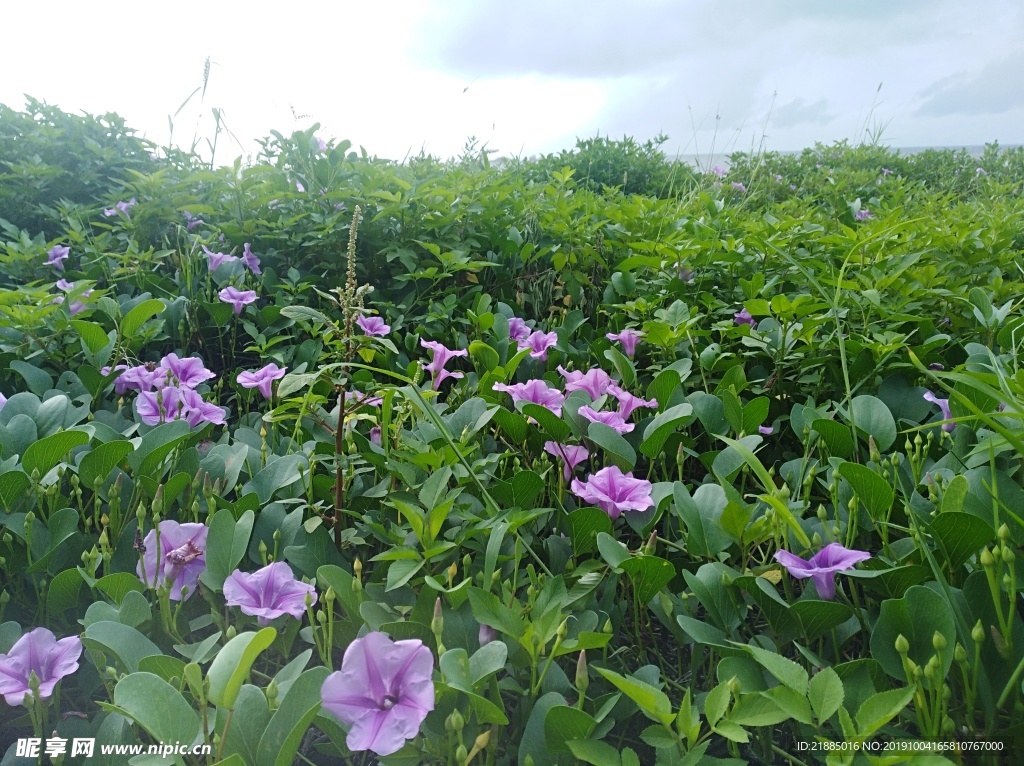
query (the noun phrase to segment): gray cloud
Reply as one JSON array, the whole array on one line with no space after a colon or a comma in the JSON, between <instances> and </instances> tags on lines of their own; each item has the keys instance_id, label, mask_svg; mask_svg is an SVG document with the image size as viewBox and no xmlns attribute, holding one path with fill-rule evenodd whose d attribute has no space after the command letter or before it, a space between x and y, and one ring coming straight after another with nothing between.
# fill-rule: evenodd
<instances>
[{"instance_id":1,"label":"gray cloud","mask_svg":"<svg viewBox=\"0 0 1024 766\"><path fill-rule=\"evenodd\" d=\"M920 116L936 116L986 114L998 114L1024 107L1024 49L990 63L973 73L962 72L942 79L925 89L921 95L926 99L914 113Z\"/></svg>"},{"instance_id":2,"label":"gray cloud","mask_svg":"<svg viewBox=\"0 0 1024 766\"><path fill-rule=\"evenodd\" d=\"M821 98L809 104L801 97L784 104L773 111L771 118L772 125L779 128L784 128L806 123L827 124L838 116L833 112L829 112L827 99Z\"/></svg>"}]
</instances>

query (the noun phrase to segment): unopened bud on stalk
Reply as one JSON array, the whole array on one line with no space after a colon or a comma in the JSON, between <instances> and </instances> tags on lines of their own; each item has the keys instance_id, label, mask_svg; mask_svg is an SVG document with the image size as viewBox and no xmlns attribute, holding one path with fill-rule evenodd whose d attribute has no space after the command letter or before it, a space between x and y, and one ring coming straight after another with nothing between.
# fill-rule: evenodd
<instances>
[{"instance_id":1,"label":"unopened bud on stalk","mask_svg":"<svg viewBox=\"0 0 1024 766\"><path fill-rule=\"evenodd\" d=\"M994 567L995 561L994 557L987 546L982 551L982 552L979 558L981 565L986 568Z\"/></svg>"},{"instance_id":2,"label":"unopened bud on stalk","mask_svg":"<svg viewBox=\"0 0 1024 766\"><path fill-rule=\"evenodd\" d=\"M1010 535L1010 531L1006 523L1002 523L997 532L998 539L1004 542L1009 539Z\"/></svg>"},{"instance_id":3,"label":"unopened bud on stalk","mask_svg":"<svg viewBox=\"0 0 1024 766\"><path fill-rule=\"evenodd\" d=\"M954 658L958 664L963 664L967 661L968 657L967 653L964 647L958 642L954 649Z\"/></svg>"},{"instance_id":4,"label":"unopened bud on stalk","mask_svg":"<svg viewBox=\"0 0 1024 766\"><path fill-rule=\"evenodd\" d=\"M450 566L447 571L448 581L448 588L452 587L454 579L457 575L458 570L457 565L454 561Z\"/></svg>"},{"instance_id":5,"label":"unopened bud on stalk","mask_svg":"<svg viewBox=\"0 0 1024 766\"><path fill-rule=\"evenodd\" d=\"M909 641L900 633L895 640L895 650L902 656L906 655L909 651Z\"/></svg>"},{"instance_id":6,"label":"unopened bud on stalk","mask_svg":"<svg viewBox=\"0 0 1024 766\"><path fill-rule=\"evenodd\" d=\"M983 643L985 636L985 632L981 620L979 619L973 629L971 635L973 641L977 644Z\"/></svg>"},{"instance_id":7,"label":"unopened bud on stalk","mask_svg":"<svg viewBox=\"0 0 1024 766\"><path fill-rule=\"evenodd\" d=\"M932 644L935 651L940 652L947 647L947 641L943 635L936 630L933 635Z\"/></svg>"},{"instance_id":8,"label":"unopened bud on stalk","mask_svg":"<svg viewBox=\"0 0 1024 766\"><path fill-rule=\"evenodd\" d=\"M575 680L576 687L581 696L585 696L589 683L588 667L586 657L585 650L581 650L577 662Z\"/></svg>"},{"instance_id":9,"label":"unopened bud on stalk","mask_svg":"<svg viewBox=\"0 0 1024 766\"><path fill-rule=\"evenodd\" d=\"M1004 544L1001 549L1002 559L1005 564L1009 564L1013 563L1015 559L1015 555L1011 549Z\"/></svg>"},{"instance_id":10,"label":"unopened bud on stalk","mask_svg":"<svg viewBox=\"0 0 1024 766\"><path fill-rule=\"evenodd\" d=\"M431 623L431 631L436 635L440 635L443 631L443 620L442 603L440 597L437 597L435 601L433 616Z\"/></svg>"},{"instance_id":11,"label":"unopened bud on stalk","mask_svg":"<svg viewBox=\"0 0 1024 766\"><path fill-rule=\"evenodd\" d=\"M353 563L353 572L357 581L361 582L363 567L361 560L357 557Z\"/></svg>"}]
</instances>

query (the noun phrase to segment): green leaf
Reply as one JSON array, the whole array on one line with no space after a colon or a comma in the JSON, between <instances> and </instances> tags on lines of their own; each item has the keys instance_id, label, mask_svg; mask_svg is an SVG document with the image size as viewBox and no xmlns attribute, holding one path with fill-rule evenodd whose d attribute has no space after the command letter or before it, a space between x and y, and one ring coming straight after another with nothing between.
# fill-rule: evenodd
<instances>
[{"instance_id":1,"label":"green leaf","mask_svg":"<svg viewBox=\"0 0 1024 766\"><path fill-rule=\"evenodd\" d=\"M494 419L497 424L513 443L518 444L525 440L528 432L528 425L526 419L517 412L513 412L503 408L499 408L494 415Z\"/></svg>"},{"instance_id":2,"label":"green leaf","mask_svg":"<svg viewBox=\"0 0 1024 766\"><path fill-rule=\"evenodd\" d=\"M808 698L818 722L819 727L834 715L843 703L845 694L842 682L835 670L827 667L820 671L811 679L808 689Z\"/></svg>"},{"instance_id":3,"label":"green leaf","mask_svg":"<svg viewBox=\"0 0 1024 766\"><path fill-rule=\"evenodd\" d=\"M609 459L624 472L632 471L636 462L636 454L632 447L616 430L605 424L596 422L590 422L588 430L588 437L596 444L605 450Z\"/></svg>"},{"instance_id":4,"label":"green leaf","mask_svg":"<svg viewBox=\"0 0 1024 766\"><path fill-rule=\"evenodd\" d=\"M469 675L471 683L474 687L482 680L504 668L507 660L508 648L504 642L495 640L489 642L475 652L469 659Z\"/></svg>"},{"instance_id":5,"label":"green leaf","mask_svg":"<svg viewBox=\"0 0 1024 766\"><path fill-rule=\"evenodd\" d=\"M254 491L258 496L261 503L268 503L277 491L283 489L299 480L304 473L308 473L308 460L304 455L296 454L290 454L279 458L270 463L242 487L242 496Z\"/></svg>"},{"instance_id":6,"label":"green leaf","mask_svg":"<svg viewBox=\"0 0 1024 766\"><path fill-rule=\"evenodd\" d=\"M30 485L30 479L28 475L20 470L13 470L0 474L0 503L8 513L13 508L16 501L21 498Z\"/></svg>"},{"instance_id":7,"label":"green leaf","mask_svg":"<svg viewBox=\"0 0 1024 766\"><path fill-rule=\"evenodd\" d=\"M250 684L244 684L240 690L223 745L223 754L228 755L233 754L244 759L246 766L255 766L258 762L258 746L271 718L271 714L266 696L262 689ZM228 710L218 710L217 722L218 730L223 734L227 719Z\"/></svg>"},{"instance_id":8,"label":"green leaf","mask_svg":"<svg viewBox=\"0 0 1024 766\"><path fill-rule=\"evenodd\" d=\"M594 718L584 711L564 705L556 705L548 709L545 718L544 726L548 750L552 752L568 752L567 742L573 740L584 740L590 736L597 724Z\"/></svg>"},{"instance_id":9,"label":"green leaf","mask_svg":"<svg viewBox=\"0 0 1024 766\"><path fill-rule=\"evenodd\" d=\"M621 763L618 750L610 745L597 740L577 740L565 742L569 749L576 758L592 766L621 766Z\"/></svg>"},{"instance_id":10,"label":"green leaf","mask_svg":"<svg viewBox=\"0 0 1024 766\"><path fill-rule=\"evenodd\" d=\"M570 427L550 410L538 404L528 402L521 404L519 408L524 415L535 420L539 426L553 441L564 442L569 436L571 432Z\"/></svg>"},{"instance_id":11,"label":"green leaf","mask_svg":"<svg viewBox=\"0 0 1024 766\"><path fill-rule=\"evenodd\" d=\"M790 610L800 623L803 633L809 642L815 641L826 632L850 619L853 615L851 608L845 604L833 601L811 600L801 600L792 604Z\"/></svg>"},{"instance_id":12,"label":"green leaf","mask_svg":"<svg viewBox=\"0 0 1024 766\"><path fill-rule=\"evenodd\" d=\"M847 414L847 418L856 429L866 435L872 436L879 450L883 452L889 449L897 439L897 427L892 414L886 405L879 398L869 395L861 395L854 398L851 403L851 413Z\"/></svg>"},{"instance_id":13,"label":"green leaf","mask_svg":"<svg viewBox=\"0 0 1024 766\"><path fill-rule=\"evenodd\" d=\"M931 522L931 533L940 544L940 549L953 571L958 569L983 547L995 539L995 532L987 522L971 513L944 510ZM962 486L968 486L965 479Z\"/></svg>"},{"instance_id":14,"label":"green leaf","mask_svg":"<svg viewBox=\"0 0 1024 766\"><path fill-rule=\"evenodd\" d=\"M38 397L44 396L46 392L53 388L53 380L51 376L39 367L20 360L13 360L8 365L10 369L16 372L24 378L28 389Z\"/></svg>"},{"instance_id":15,"label":"green leaf","mask_svg":"<svg viewBox=\"0 0 1024 766\"><path fill-rule=\"evenodd\" d=\"M657 723L668 726L674 721L674 717L669 699L663 692L647 683L634 678L625 677L605 668L595 667L596 671L638 705L642 712Z\"/></svg>"},{"instance_id":16,"label":"green leaf","mask_svg":"<svg viewBox=\"0 0 1024 766\"><path fill-rule=\"evenodd\" d=\"M185 662L178 658L165 655L155 655L142 658L139 662L139 671L156 675L169 683L175 678L180 680L184 678Z\"/></svg>"},{"instance_id":17,"label":"green leaf","mask_svg":"<svg viewBox=\"0 0 1024 766\"><path fill-rule=\"evenodd\" d=\"M728 707L731 697L728 683L720 683L709 692L705 700L704 711L705 716L710 726L714 728L724 715Z\"/></svg>"},{"instance_id":18,"label":"green leaf","mask_svg":"<svg viewBox=\"0 0 1024 766\"><path fill-rule=\"evenodd\" d=\"M624 355L618 349L613 346L605 350L604 357L612 363L621 378L623 388L627 390L633 387L637 377L635 368L631 360Z\"/></svg>"},{"instance_id":19,"label":"green leaf","mask_svg":"<svg viewBox=\"0 0 1024 766\"><path fill-rule=\"evenodd\" d=\"M946 485L944 489L940 508L942 513L958 512L963 510L963 506L969 491L969 483L963 475L957 475Z\"/></svg>"},{"instance_id":20,"label":"green leaf","mask_svg":"<svg viewBox=\"0 0 1024 766\"><path fill-rule=\"evenodd\" d=\"M148 474L179 444L191 436L191 428L185 420L174 420L156 426L142 437L139 445L127 458L129 465L136 474Z\"/></svg>"},{"instance_id":21,"label":"green leaf","mask_svg":"<svg viewBox=\"0 0 1024 766\"><path fill-rule=\"evenodd\" d=\"M732 542L722 529L720 521L728 502L725 492L718 484L701 484L691 498L684 484L677 482L673 486L673 492L675 507L686 528L686 546L691 555L702 558L712 558L728 548Z\"/></svg>"},{"instance_id":22,"label":"green leaf","mask_svg":"<svg viewBox=\"0 0 1024 766\"><path fill-rule=\"evenodd\" d=\"M387 584L384 592L390 592L405 585L423 566L426 562L422 560L400 560L394 562L389 566L387 576Z\"/></svg>"},{"instance_id":23,"label":"green leaf","mask_svg":"<svg viewBox=\"0 0 1024 766\"><path fill-rule=\"evenodd\" d=\"M873 520L882 520L891 508L894 500L894 491L891 485L877 473L866 466L849 462L845 462L840 465L837 470L840 476L849 482L860 502L864 504Z\"/></svg>"},{"instance_id":24,"label":"green leaf","mask_svg":"<svg viewBox=\"0 0 1024 766\"><path fill-rule=\"evenodd\" d=\"M859 737L865 739L870 737L902 711L909 703L914 696L915 686L881 692L870 697L859 708L856 717L856 721Z\"/></svg>"},{"instance_id":25,"label":"green leaf","mask_svg":"<svg viewBox=\"0 0 1024 766\"><path fill-rule=\"evenodd\" d=\"M236 568L246 554L256 516L251 510L246 512L236 521L231 510L225 508L216 512L209 523L206 551L206 570L199 576L202 582L216 592L220 592L226 579Z\"/></svg>"},{"instance_id":26,"label":"green leaf","mask_svg":"<svg viewBox=\"0 0 1024 766\"><path fill-rule=\"evenodd\" d=\"M71 319L70 324L79 335L86 346L91 353L95 354L104 348L111 340L99 324L92 322L83 320Z\"/></svg>"},{"instance_id":27,"label":"green leaf","mask_svg":"<svg viewBox=\"0 0 1024 766\"><path fill-rule=\"evenodd\" d=\"M468 595L474 618L480 623L491 627L515 639L521 638L524 634L526 629L522 617L504 604L494 595L475 587L471 587L468 591Z\"/></svg>"},{"instance_id":28,"label":"green leaf","mask_svg":"<svg viewBox=\"0 0 1024 766\"><path fill-rule=\"evenodd\" d=\"M849 427L831 419L817 418L812 423L812 429L820 434L828 450L831 455L845 459L852 457L854 450L854 438Z\"/></svg>"},{"instance_id":29,"label":"green leaf","mask_svg":"<svg viewBox=\"0 0 1024 766\"><path fill-rule=\"evenodd\" d=\"M520 738L518 750L518 764L522 766L527 756L531 757L535 766L556 766L560 760L560 756L552 753L548 747L545 731L545 724L547 712L554 706L566 704L566 700L562 695L555 692L548 692L542 696L534 703L525 728Z\"/></svg>"},{"instance_id":30,"label":"green leaf","mask_svg":"<svg viewBox=\"0 0 1024 766\"><path fill-rule=\"evenodd\" d=\"M808 673L803 667L775 652L752 646L730 642L751 654L753 658L781 683L801 695L806 695L808 686Z\"/></svg>"},{"instance_id":31,"label":"green leaf","mask_svg":"<svg viewBox=\"0 0 1024 766\"><path fill-rule=\"evenodd\" d=\"M89 435L82 431L62 431L36 441L27 448L22 459L22 466L27 474L32 475L34 470L38 470L41 477L45 476L49 470L58 464L72 449L89 441Z\"/></svg>"},{"instance_id":32,"label":"green leaf","mask_svg":"<svg viewBox=\"0 0 1024 766\"><path fill-rule=\"evenodd\" d=\"M320 708L321 702L321 687L331 671L326 667L314 667L302 673L292 685L272 717L259 742L256 762L258 766L291 766L304 736Z\"/></svg>"},{"instance_id":33,"label":"green leaf","mask_svg":"<svg viewBox=\"0 0 1024 766\"><path fill-rule=\"evenodd\" d=\"M639 448L641 453L650 458L656 458L661 451L670 435L685 423L693 415L693 407L687 403L683 403L674 406L658 414L645 428L642 441Z\"/></svg>"},{"instance_id":34,"label":"green leaf","mask_svg":"<svg viewBox=\"0 0 1024 766\"><path fill-rule=\"evenodd\" d=\"M661 589L669 583L675 576L675 569L669 561L655 556L645 555L631 558L623 561L619 566L630 578L639 604L644 606L650 603Z\"/></svg>"},{"instance_id":35,"label":"green leaf","mask_svg":"<svg viewBox=\"0 0 1024 766\"><path fill-rule=\"evenodd\" d=\"M129 626L114 621L100 621L87 626L82 636L83 643L90 649L103 651L107 655L109 663L110 654L114 656L129 673L137 672L139 661L144 657L162 654L161 650L143 634Z\"/></svg>"},{"instance_id":36,"label":"green leaf","mask_svg":"<svg viewBox=\"0 0 1024 766\"><path fill-rule=\"evenodd\" d=\"M266 627L256 633L246 632L237 635L220 649L208 670L207 677L210 686L208 695L210 700L219 707L232 708L242 685L259 655L272 644L277 634L274 628Z\"/></svg>"},{"instance_id":37,"label":"green leaf","mask_svg":"<svg viewBox=\"0 0 1024 766\"><path fill-rule=\"evenodd\" d=\"M599 533L611 534L613 527L610 517L601 509L592 507L584 507L576 510L569 514L568 518L570 537L575 555L579 556L593 551L596 547L596 538Z\"/></svg>"},{"instance_id":38,"label":"green leaf","mask_svg":"<svg viewBox=\"0 0 1024 766\"><path fill-rule=\"evenodd\" d=\"M93 488L103 483L114 468L122 463L128 454L132 452L134 448L130 441L118 440L101 444L84 455L79 466L79 476L82 484L87 488Z\"/></svg>"},{"instance_id":39,"label":"green leaf","mask_svg":"<svg viewBox=\"0 0 1024 766\"><path fill-rule=\"evenodd\" d=\"M56 575L51 581L46 591L46 603L47 613L52 619L60 616L62 612L77 606L81 587L84 582L78 569L67 569Z\"/></svg>"},{"instance_id":40,"label":"green leaf","mask_svg":"<svg viewBox=\"0 0 1024 766\"><path fill-rule=\"evenodd\" d=\"M667 408L673 394L678 388L680 384L680 377L679 373L671 369L666 369L661 371L654 379L649 386L646 392L646 398L649 400L653 399L658 402L658 411L662 412Z\"/></svg>"},{"instance_id":41,"label":"green leaf","mask_svg":"<svg viewBox=\"0 0 1024 766\"><path fill-rule=\"evenodd\" d=\"M957 639L954 618L944 598L926 586L915 586L908 589L903 598L883 601L870 638L871 656L879 662L887 674L900 681L907 681L901 659L895 648L897 637L902 634L909 643L909 657L923 668L935 653L932 642L934 634L938 632L946 639L948 649L942 653L942 664L939 669L939 675L944 679L953 661L953 648Z\"/></svg>"},{"instance_id":42,"label":"green leaf","mask_svg":"<svg viewBox=\"0 0 1024 766\"><path fill-rule=\"evenodd\" d=\"M133 339L145 323L150 319L165 309L163 301L156 299L149 299L137 305L126 314L120 324L119 331L122 338Z\"/></svg>"},{"instance_id":43,"label":"green leaf","mask_svg":"<svg viewBox=\"0 0 1024 766\"><path fill-rule=\"evenodd\" d=\"M192 743L200 732L200 722L197 713L178 691L159 676L144 672L132 672L119 681L114 690L113 701L118 710L134 720L157 741L168 743Z\"/></svg>"},{"instance_id":44,"label":"green leaf","mask_svg":"<svg viewBox=\"0 0 1024 766\"><path fill-rule=\"evenodd\" d=\"M127 594L133 591L141 593L145 592L145 586L134 573L124 572L116 572L100 578L96 583L96 587L108 595L119 606Z\"/></svg>"}]
</instances>

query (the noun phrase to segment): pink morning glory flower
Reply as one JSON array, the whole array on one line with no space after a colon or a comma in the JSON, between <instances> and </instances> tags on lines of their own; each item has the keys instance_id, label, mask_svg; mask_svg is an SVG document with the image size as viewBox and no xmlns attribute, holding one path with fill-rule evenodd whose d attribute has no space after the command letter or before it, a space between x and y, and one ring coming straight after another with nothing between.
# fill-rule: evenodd
<instances>
[{"instance_id":1,"label":"pink morning glory flower","mask_svg":"<svg viewBox=\"0 0 1024 766\"><path fill-rule=\"evenodd\" d=\"M391 327L385 323L383 319L377 316L369 317L360 316L356 319L356 323L363 331L367 336L376 337L384 337L390 333Z\"/></svg>"},{"instance_id":2,"label":"pink morning glory flower","mask_svg":"<svg viewBox=\"0 0 1024 766\"><path fill-rule=\"evenodd\" d=\"M519 351L530 349L530 357L542 360L546 360L548 351L557 344L557 336L556 332L544 333L540 331L535 331L527 337L518 341L518 347Z\"/></svg>"},{"instance_id":3,"label":"pink morning glory flower","mask_svg":"<svg viewBox=\"0 0 1024 766\"><path fill-rule=\"evenodd\" d=\"M369 750L381 756L390 755L398 751L408 739L416 737L425 718L435 707L435 692L432 678L433 655L420 639L394 641L382 632L372 632L351 642L344 655L341 670L333 673L324 681L321 691L323 707L342 722L350 726L346 741L347 748L355 752Z\"/></svg>"},{"instance_id":4,"label":"pink morning glory flower","mask_svg":"<svg viewBox=\"0 0 1024 766\"><path fill-rule=\"evenodd\" d=\"M734 323L737 325L741 325L745 324L749 325L752 330L755 330L757 326L757 322L745 307L739 312L734 314Z\"/></svg>"},{"instance_id":5,"label":"pink morning glory flower","mask_svg":"<svg viewBox=\"0 0 1024 766\"><path fill-rule=\"evenodd\" d=\"M137 575L150 587L155 588L165 584L170 584L170 600L181 601L183 588L189 588L185 600L195 593L199 578L206 567L205 554L208 528L205 524L191 523L180 524L172 520L164 520L159 523L160 549L156 548L156 532L151 528L143 542L145 550L142 560L137 567Z\"/></svg>"},{"instance_id":6,"label":"pink morning glory flower","mask_svg":"<svg viewBox=\"0 0 1024 766\"><path fill-rule=\"evenodd\" d=\"M257 296L256 292L251 290L245 291L241 291L232 285L219 291L218 295L222 302L231 304L236 316L240 315L245 305L253 303L257 300Z\"/></svg>"},{"instance_id":7,"label":"pink morning glory flower","mask_svg":"<svg viewBox=\"0 0 1024 766\"><path fill-rule=\"evenodd\" d=\"M526 382L509 385L498 383L493 384L493 390L510 394L514 404L523 401L540 405L548 409L557 416L561 417L561 410L565 397L560 391L549 386L544 380L534 379Z\"/></svg>"},{"instance_id":8,"label":"pink morning glory flower","mask_svg":"<svg viewBox=\"0 0 1024 766\"><path fill-rule=\"evenodd\" d=\"M297 580L290 566L284 562L274 562L250 574L236 569L223 583L223 595L228 606L238 606L244 614L258 617L259 626L266 626L271 620L286 614L300 620L306 610L306 595L312 596L312 602L316 603L317 598L314 586Z\"/></svg>"},{"instance_id":9,"label":"pink morning glory flower","mask_svg":"<svg viewBox=\"0 0 1024 766\"><path fill-rule=\"evenodd\" d=\"M618 412L597 412L587 405L579 408L579 414L592 422L605 424L621 434L631 432L636 426L631 423L626 423L623 415Z\"/></svg>"},{"instance_id":10,"label":"pink morning glory flower","mask_svg":"<svg viewBox=\"0 0 1024 766\"><path fill-rule=\"evenodd\" d=\"M432 358L430 364L423 364L423 369L432 373L433 377L432 388L438 390L442 382L449 377L458 379L464 377L463 372L449 372L444 368L453 357L468 357L468 350L453 350L449 349L439 342L421 340L421 346L432 352Z\"/></svg>"},{"instance_id":11,"label":"pink morning glory flower","mask_svg":"<svg viewBox=\"0 0 1024 766\"><path fill-rule=\"evenodd\" d=\"M179 358L174 352L164 356L157 368L177 381L177 385L189 388L193 388L205 381L216 377L215 373L205 368L203 361L197 357Z\"/></svg>"},{"instance_id":12,"label":"pink morning glory flower","mask_svg":"<svg viewBox=\"0 0 1024 766\"><path fill-rule=\"evenodd\" d=\"M812 578L819 596L825 600L832 600L836 595L835 577L836 573L852 569L855 564L871 558L871 554L864 551L846 549L838 543L831 543L808 560L803 559L785 550L779 550L775 555L775 559L785 567L791 576L799 579Z\"/></svg>"},{"instance_id":13,"label":"pink morning glory flower","mask_svg":"<svg viewBox=\"0 0 1024 766\"><path fill-rule=\"evenodd\" d=\"M251 251L251 244L247 242L243 246L243 255L240 259L243 265L251 271L255 275L261 275L260 262L259 258Z\"/></svg>"},{"instance_id":14,"label":"pink morning glory flower","mask_svg":"<svg viewBox=\"0 0 1024 766\"><path fill-rule=\"evenodd\" d=\"M158 391L145 391L139 394L137 401L137 410L140 418L144 424L152 426L179 418L182 405L181 390L174 386L164 386Z\"/></svg>"},{"instance_id":15,"label":"pink morning glory flower","mask_svg":"<svg viewBox=\"0 0 1024 766\"><path fill-rule=\"evenodd\" d=\"M600 368L593 368L584 373L577 371L566 371L560 364L556 370L566 379L565 391L569 393L576 391L584 391L593 401L606 393L612 382L611 377Z\"/></svg>"},{"instance_id":16,"label":"pink morning glory flower","mask_svg":"<svg viewBox=\"0 0 1024 766\"><path fill-rule=\"evenodd\" d=\"M64 261L69 257L70 247L67 246L56 245L48 251L48 258L43 265L53 266L59 271L64 271Z\"/></svg>"},{"instance_id":17,"label":"pink morning glory flower","mask_svg":"<svg viewBox=\"0 0 1024 766\"><path fill-rule=\"evenodd\" d=\"M609 466L589 476L585 483L573 478L571 485L571 491L587 502L598 506L614 520L624 511L642 511L654 505L651 497L652 485L649 481L634 478L631 472L625 474L616 466Z\"/></svg>"},{"instance_id":18,"label":"pink morning glory flower","mask_svg":"<svg viewBox=\"0 0 1024 766\"><path fill-rule=\"evenodd\" d=\"M223 408L215 404L206 402L199 393L189 388L184 388L179 391L182 407L179 416L184 418L192 428L196 428L205 423L209 423L223 426L226 422Z\"/></svg>"},{"instance_id":19,"label":"pink morning glory flower","mask_svg":"<svg viewBox=\"0 0 1024 766\"><path fill-rule=\"evenodd\" d=\"M639 408L658 408L658 402L653 399L648 401L634 395L624 390L616 384L611 384L608 388L608 393L615 397L619 403L618 413L625 420L634 411Z\"/></svg>"},{"instance_id":20,"label":"pink morning glory flower","mask_svg":"<svg viewBox=\"0 0 1024 766\"><path fill-rule=\"evenodd\" d=\"M26 696L31 694L30 679L33 672L39 681L39 698L45 701L53 695L56 684L63 678L78 670L83 645L79 637L71 636L58 640L52 631L42 627L38 627L21 636L7 654L0 654L0 694L10 706L23 705Z\"/></svg>"},{"instance_id":21,"label":"pink morning glory flower","mask_svg":"<svg viewBox=\"0 0 1024 766\"><path fill-rule=\"evenodd\" d=\"M518 342L529 337L531 333L524 320L518 317L514 317L509 320L509 335L510 339Z\"/></svg>"},{"instance_id":22,"label":"pink morning glory flower","mask_svg":"<svg viewBox=\"0 0 1024 766\"><path fill-rule=\"evenodd\" d=\"M621 343L623 350L627 357L633 358L638 341L643 337L643 333L636 330L628 328L619 333L610 333L606 334L606 339Z\"/></svg>"},{"instance_id":23,"label":"pink morning glory flower","mask_svg":"<svg viewBox=\"0 0 1024 766\"><path fill-rule=\"evenodd\" d=\"M281 379L286 373L287 368L282 368L272 362L256 371L244 371L238 374L236 379L239 384L248 389L257 388L265 399L271 399L273 381Z\"/></svg>"},{"instance_id":24,"label":"pink morning glory flower","mask_svg":"<svg viewBox=\"0 0 1024 766\"><path fill-rule=\"evenodd\" d=\"M569 482L576 466L589 458L589 452L584 446L562 444L552 441L546 441L544 447L544 451L561 460L563 467L563 475L566 482Z\"/></svg>"},{"instance_id":25,"label":"pink morning glory flower","mask_svg":"<svg viewBox=\"0 0 1024 766\"><path fill-rule=\"evenodd\" d=\"M212 251L204 245L201 247L208 258L208 268L211 273L220 268L223 264L237 262L240 258L228 254Z\"/></svg>"},{"instance_id":26,"label":"pink morning glory flower","mask_svg":"<svg viewBox=\"0 0 1024 766\"><path fill-rule=\"evenodd\" d=\"M949 398L938 398L931 391L924 393L923 398L928 401L939 406L943 420L950 420L952 417L949 406ZM947 422L942 425L942 430L946 432L952 432L955 428L955 423L951 422Z\"/></svg>"}]
</instances>

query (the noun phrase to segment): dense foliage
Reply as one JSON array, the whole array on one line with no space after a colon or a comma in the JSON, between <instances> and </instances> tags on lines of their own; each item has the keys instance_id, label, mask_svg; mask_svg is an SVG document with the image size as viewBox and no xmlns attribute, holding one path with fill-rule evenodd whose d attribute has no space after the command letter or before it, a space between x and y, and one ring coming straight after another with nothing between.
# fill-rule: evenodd
<instances>
[{"instance_id":1,"label":"dense foliage","mask_svg":"<svg viewBox=\"0 0 1024 766\"><path fill-rule=\"evenodd\" d=\"M997 762L1024 751L1024 626L1014 561L1024 539L1024 316L1024 151L897 153L877 147L819 146L800 155L733 155L729 167L697 171L664 158L655 141L591 139L560 155L492 163L482 150L445 163L424 155L394 164L305 132L267 137L257 162L212 169L181 153L150 153L115 116L75 117L32 101L24 114L0 106L0 163L0 696L2 766L36 763L15 741L90 738L100 745L209 744L208 755L138 756L132 763L317 764L631 764L923 762L911 743L936 743L928 763Z\"/></svg>"}]
</instances>

